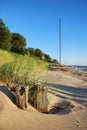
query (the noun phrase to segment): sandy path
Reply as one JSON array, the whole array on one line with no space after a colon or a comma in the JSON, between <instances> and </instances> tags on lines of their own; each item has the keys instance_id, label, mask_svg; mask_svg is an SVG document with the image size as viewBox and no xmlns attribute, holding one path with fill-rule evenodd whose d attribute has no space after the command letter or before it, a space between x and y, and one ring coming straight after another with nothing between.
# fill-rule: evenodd
<instances>
[{"instance_id":1,"label":"sandy path","mask_svg":"<svg viewBox=\"0 0 87 130\"><path fill-rule=\"evenodd\" d=\"M48 83L50 95L49 93L49 110L51 111L55 108L50 108L56 103L58 103L63 100L68 100L73 103L75 107L71 109L65 109L61 111L57 110L56 114L42 114L36 111L29 106L28 110L22 110L18 109L14 103L14 95L13 97L9 91L3 86L0 87L0 130L87 130L87 83L81 80L76 78L69 74L61 72L56 72L50 71L42 75L42 80Z\"/></svg>"}]
</instances>

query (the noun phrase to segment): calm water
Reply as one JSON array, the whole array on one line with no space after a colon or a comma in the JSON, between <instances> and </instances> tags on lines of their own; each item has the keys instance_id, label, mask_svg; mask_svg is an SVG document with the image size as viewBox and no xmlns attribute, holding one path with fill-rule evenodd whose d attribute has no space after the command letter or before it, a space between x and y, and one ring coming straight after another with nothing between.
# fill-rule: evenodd
<instances>
[{"instance_id":1,"label":"calm water","mask_svg":"<svg viewBox=\"0 0 87 130\"><path fill-rule=\"evenodd\" d=\"M80 69L84 71L87 71L87 66L83 66L77 65L72 65L72 67L74 67L76 69Z\"/></svg>"}]
</instances>

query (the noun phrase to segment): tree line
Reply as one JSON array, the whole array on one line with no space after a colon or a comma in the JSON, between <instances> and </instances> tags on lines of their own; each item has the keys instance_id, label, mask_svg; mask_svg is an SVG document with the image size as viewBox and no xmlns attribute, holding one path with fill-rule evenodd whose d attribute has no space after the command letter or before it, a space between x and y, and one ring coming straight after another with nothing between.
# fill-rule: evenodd
<instances>
[{"instance_id":1,"label":"tree line","mask_svg":"<svg viewBox=\"0 0 87 130\"><path fill-rule=\"evenodd\" d=\"M0 20L0 48L4 50L10 51L16 53L24 55L26 54L30 56L37 57L48 62L53 63L51 62L56 63L57 63L59 62L55 59L52 60L52 59L49 54L44 54L43 51L37 48L36 49L32 48L26 48L27 42L26 44L26 39L19 33L15 33L11 32L7 26L5 24L1 18Z\"/></svg>"}]
</instances>

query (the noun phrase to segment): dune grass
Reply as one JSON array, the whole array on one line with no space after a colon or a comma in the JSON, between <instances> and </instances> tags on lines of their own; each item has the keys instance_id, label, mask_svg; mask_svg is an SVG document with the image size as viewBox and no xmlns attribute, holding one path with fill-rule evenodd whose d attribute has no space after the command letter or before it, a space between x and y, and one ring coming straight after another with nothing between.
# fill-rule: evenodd
<instances>
[{"instance_id":1,"label":"dune grass","mask_svg":"<svg viewBox=\"0 0 87 130\"><path fill-rule=\"evenodd\" d=\"M6 51L4 51L0 49L0 67L5 64L13 61L14 59L14 58L11 53L9 53Z\"/></svg>"},{"instance_id":2,"label":"dune grass","mask_svg":"<svg viewBox=\"0 0 87 130\"><path fill-rule=\"evenodd\" d=\"M13 53L8 52L1 50L0 51L0 77L1 77L6 80L7 83L12 82L22 84L27 84L25 85L38 82L38 79L36 77L37 74L41 72L42 72L47 69L47 63L37 58L30 57L27 55L20 55Z\"/></svg>"}]
</instances>

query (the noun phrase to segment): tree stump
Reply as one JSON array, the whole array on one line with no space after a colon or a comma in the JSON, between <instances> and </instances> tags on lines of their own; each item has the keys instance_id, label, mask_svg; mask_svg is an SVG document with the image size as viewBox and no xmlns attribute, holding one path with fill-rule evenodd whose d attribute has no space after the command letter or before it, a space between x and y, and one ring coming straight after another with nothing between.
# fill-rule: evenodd
<instances>
[{"instance_id":1,"label":"tree stump","mask_svg":"<svg viewBox=\"0 0 87 130\"><path fill-rule=\"evenodd\" d=\"M28 102L28 86L20 86L16 87L16 103L19 108L23 109L27 108Z\"/></svg>"},{"instance_id":2,"label":"tree stump","mask_svg":"<svg viewBox=\"0 0 87 130\"><path fill-rule=\"evenodd\" d=\"M47 113L48 111L48 94L47 96L48 89L46 88L47 87L39 86L37 90L37 94L36 103L36 109L41 112L43 113Z\"/></svg>"},{"instance_id":3,"label":"tree stump","mask_svg":"<svg viewBox=\"0 0 87 130\"><path fill-rule=\"evenodd\" d=\"M48 111L48 95L47 94L48 90L45 86L39 85L35 85L29 89L29 100L30 104L40 112L45 113L49 112Z\"/></svg>"}]
</instances>

